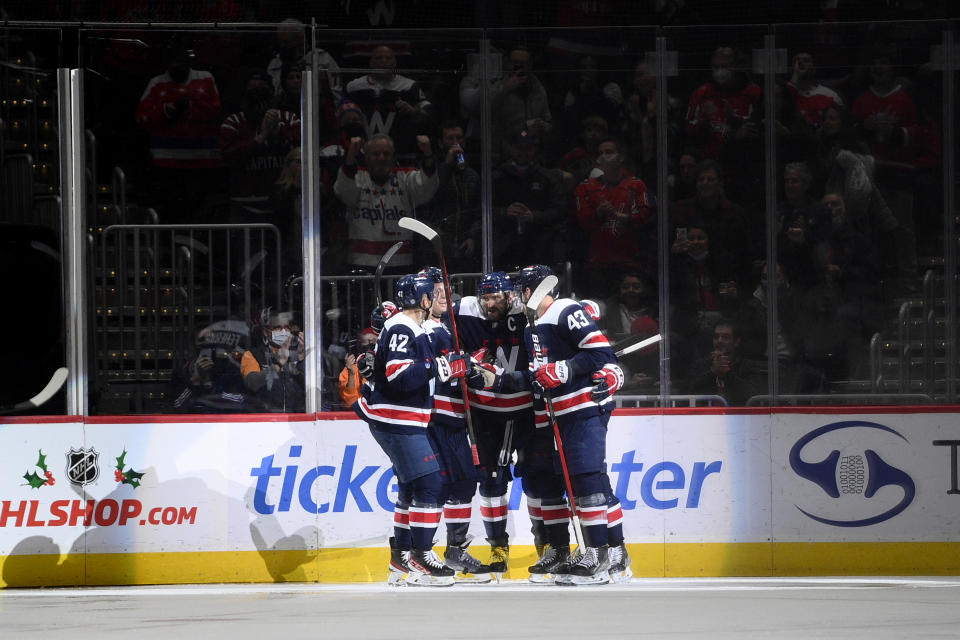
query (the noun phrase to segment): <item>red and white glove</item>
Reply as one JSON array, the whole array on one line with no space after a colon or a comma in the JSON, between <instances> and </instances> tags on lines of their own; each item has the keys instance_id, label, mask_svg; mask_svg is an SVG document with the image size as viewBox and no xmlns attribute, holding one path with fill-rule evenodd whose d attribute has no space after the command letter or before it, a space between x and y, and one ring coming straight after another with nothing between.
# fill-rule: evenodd
<instances>
[{"instance_id":1,"label":"red and white glove","mask_svg":"<svg viewBox=\"0 0 960 640\"><path fill-rule=\"evenodd\" d=\"M624 374L620 367L616 364L610 363L592 374L591 379L593 385L591 391L591 399L598 403L613 395L623 386L624 380Z\"/></svg>"},{"instance_id":2,"label":"red and white glove","mask_svg":"<svg viewBox=\"0 0 960 640\"><path fill-rule=\"evenodd\" d=\"M446 382L452 378L463 378L466 374L469 362L462 354L452 353L447 356L437 356L435 359L435 372L438 379L442 382Z\"/></svg>"},{"instance_id":3,"label":"red and white glove","mask_svg":"<svg viewBox=\"0 0 960 640\"><path fill-rule=\"evenodd\" d=\"M557 362L552 362L540 367L536 371L536 378L538 383L545 389L551 389L557 387L566 382L569 378L569 370L565 361L559 361Z\"/></svg>"},{"instance_id":4,"label":"red and white glove","mask_svg":"<svg viewBox=\"0 0 960 640\"><path fill-rule=\"evenodd\" d=\"M483 347L471 353L472 360L478 363L483 362L486 360L488 353L487 347Z\"/></svg>"},{"instance_id":5,"label":"red and white glove","mask_svg":"<svg viewBox=\"0 0 960 640\"><path fill-rule=\"evenodd\" d=\"M600 306L597 302L588 299L586 300L581 300L580 304L594 322L599 322L601 317Z\"/></svg>"}]
</instances>

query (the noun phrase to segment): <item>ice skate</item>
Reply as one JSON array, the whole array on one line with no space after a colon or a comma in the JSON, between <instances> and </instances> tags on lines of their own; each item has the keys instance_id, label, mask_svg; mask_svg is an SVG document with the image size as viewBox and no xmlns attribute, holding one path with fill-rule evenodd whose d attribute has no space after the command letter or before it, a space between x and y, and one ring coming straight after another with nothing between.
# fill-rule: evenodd
<instances>
[{"instance_id":1,"label":"ice skate","mask_svg":"<svg viewBox=\"0 0 960 640\"><path fill-rule=\"evenodd\" d=\"M586 547L576 560L568 566L567 572L556 577L555 583L559 585L574 585L607 584L610 580L608 573L609 564L608 553L608 547L605 545L600 547Z\"/></svg>"},{"instance_id":2,"label":"ice skate","mask_svg":"<svg viewBox=\"0 0 960 640\"><path fill-rule=\"evenodd\" d=\"M394 586L405 586L407 578L411 570L409 560L411 552L400 550L396 545L395 537L390 537L389 541L391 552L391 558L389 566L390 573L388 579L388 584Z\"/></svg>"},{"instance_id":3,"label":"ice skate","mask_svg":"<svg viewBox=\"0 0 960 640\"><path fill-rule=\"evenodd\" d=\"M564 545L557 547L547 544L544 551L537 563L527 568L530 574L529 581L538 584L552 584L555 579L555 573L570 557L569 545Z\"/></svg>"},{"instance_id":4,"label":"ice skate","mask_svg":"<svg viewBox=\"0 0 960 640\"><path fill-rule=\"evenodd\" d=\"M623 542L619 545L613 546L609 548L609 562L610 566L608 571L611 582L617 583L629 581L634 576L630 566L632 562Z\"/></svg>"},{"instance_id":5,"label":"ice skate","mask_svg":"<svg viewBox=\"0 0 960 640\"><path fill-rule=\"evenodd\" d=\"M487 539L491 546L491 560L488 566L495 579L500 582L504 573L508 571L509 549L509 545L506 538L489 538Z\"/></svg>"},{"instance_id":6,"label":"ice skate","mask_svg":"<svg viewBox=\"0 0 960 640\"><path fill-rule=\"evenodd\" d=\"M415 550L410 554L409 565L411 570L406 580L408 584L419 586L452 586L454 582L454 570L444 565L437 555L433 550Z\"/></svg>"},{"instance_id":7,"label":"ice skate","mask_svg":"<svg viewBox=\"0 0 960 640\"><path fill-rule=\"evenodd\" d=\"M467 549L471 541L469 538L458 545L448 544L444 554L444 564L457 572L454 577L455 583L468 584L485 584L492 581L491 569L489 565L484 564L470 554Z\"/></svg>"}]
</instances>

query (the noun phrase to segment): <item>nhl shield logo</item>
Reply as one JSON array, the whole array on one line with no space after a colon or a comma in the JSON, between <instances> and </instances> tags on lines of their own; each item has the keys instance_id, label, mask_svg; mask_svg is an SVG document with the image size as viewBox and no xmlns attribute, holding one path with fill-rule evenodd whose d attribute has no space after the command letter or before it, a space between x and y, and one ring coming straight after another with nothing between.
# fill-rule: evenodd
<instances>
[{"instance_id":1,"label":"nhl shield logo","mask_svg":"<svg viewBox=\"0 0 960 640\"><path fill-rule=\"evenodd\" d=\"M98 459L99 455L93 447L86 449L77 449L71 448L66 455L67 459L66 474L70 482L75 485L82 486L90 484L96 481L99 475Z\"/></svg>"}]
</instances>

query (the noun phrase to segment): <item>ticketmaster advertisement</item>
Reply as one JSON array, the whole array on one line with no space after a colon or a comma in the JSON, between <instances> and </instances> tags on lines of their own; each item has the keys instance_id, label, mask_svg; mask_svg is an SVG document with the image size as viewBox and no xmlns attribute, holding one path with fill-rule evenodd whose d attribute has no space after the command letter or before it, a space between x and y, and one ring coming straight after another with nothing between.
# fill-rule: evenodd
<instances>
[{"instance_id":1,"label":"ticketmaster advertisement","mask_svg":"<svg viewBox=\"0 0 960 640\"><path fill-rule=\"evenodd\" d=\"M363 422L354 419L284 420L251 417L243 419L157 418L29 423L21 419L0 424L0 585L293 580L374 581L386 578L386 541L390 534L397 479ZM960 427L954 413L806 414L697 414L636 412L615 415L609 425L607 460L612 488L622 503L624 528L637 575L748 575L866 573L960 573L958 458ZM533 542L520 479L510 491L511 577L523 578ZM477 499L471 526L478 558L486 548ZM437 544L446 538L442 521Z\"/></svg>"}]
</instances>

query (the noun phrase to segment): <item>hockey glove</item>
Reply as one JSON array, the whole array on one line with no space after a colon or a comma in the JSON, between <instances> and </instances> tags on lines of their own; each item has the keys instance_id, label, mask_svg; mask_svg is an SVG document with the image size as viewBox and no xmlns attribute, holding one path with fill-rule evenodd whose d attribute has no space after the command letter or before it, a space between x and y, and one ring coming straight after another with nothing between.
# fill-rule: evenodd
<instances>
[{"instance_id":1,"label":"hockey glove","mask_svg":"<svg viewBox=\"0 0 960 640\"><path fill-rule=\"evenodd\" d=\"M466 375L468 360L464 358L461 354L452 353L447 356L437 356L434 361L435 365L435 373L438 379L442 382L446 382L452 378L462 378Z\"/></svg>"},{"instance_id":2,"label":"hockey glove","mask_svg":"<svg viewBox=\"0 0 960 640\"><path fill-rule=\"evenodd\" d=\"M480 389L499 393L502 386L503 380L502 375L503 369L492 364L486 363L474 363L471 372L468 377L467 384L472 389Z\"/></svg>"},{"instance_id":3,"label":"hockey glove","mask_svg":"<svg viewBox=\"0 0 960 640\"><path fill-rule=\"evenodd\" d=\"M547 363L536 370L536 380L544 389L551 389L559 386L567 381L569 377L569 371L566 361Z\"/></svg>"},{"instance_id":4,"label":"hockey glove","mask_svg":"<svg viewBox=\"0 0 960 640\"><path fill-rule=\"evenodd\" d=\"M371 312L371 328L378 334L382 331L385 321L397 313L398 313L398 309L395 304L389 301L385 301Z\"/></svg>"},{"instance_id":5,"label":"hockey glove","mask_svg":"<svg viewBox=\"0 0 960 640\"><path fill-rule=\"evenodd\" d=\"M591 391L591 399L598 403L613 395L623 386L624 380L624 374L618 365L610 363L606 365L600 370L592 374L591 379L593 385Z\"/></svg>"},{"instance_id":6,"label":"hockey glove","mask_svg":"<svg viewBox=\"0 0 960 640\"><path fill-rule=\"evenodd\" d=\"M473 361L479 362L483 362L487 360L488 354L488 349L485 347L483 347L471 353L471 357Z\"/></svg>"},{"instance_id":7,"label":"hockey glove","mask_svg":"<svg viewBox=\"0 0 960 640\"><path fill-rule=\"evenodd\" d=\"M358 355L356 361L357 370L360 376L366 379L370 379L374 375L375 355L373 351L368 351Z\"/></svg>"},{"instance_id":8,"label":"hockey glove","mask_svg":"<svg viewBox=\"0 0 960 640\"><path fill-rule=\"evenodd\" d=\"M600 305L596 302L592 300L584 300L580 301L581 305L594 322L599 322L601 316Z\"/></svg>"}]
</instances>

